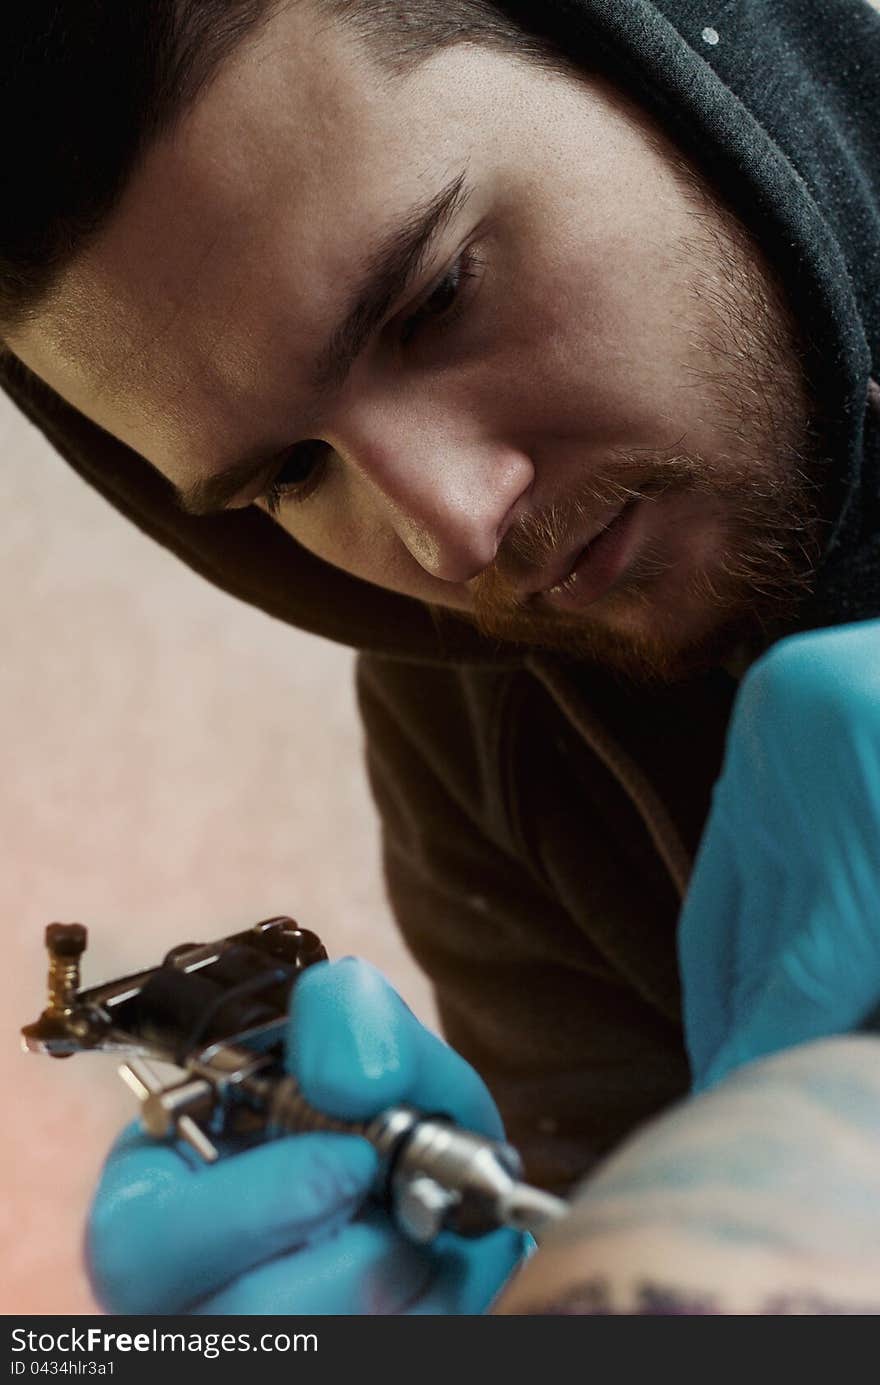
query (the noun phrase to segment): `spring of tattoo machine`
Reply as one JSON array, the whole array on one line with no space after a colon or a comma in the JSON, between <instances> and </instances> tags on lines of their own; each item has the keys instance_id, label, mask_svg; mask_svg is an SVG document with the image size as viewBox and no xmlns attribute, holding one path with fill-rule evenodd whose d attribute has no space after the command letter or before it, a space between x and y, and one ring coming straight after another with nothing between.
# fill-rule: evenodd
<instances>
[{"instance_id":1,"label":"spring of tattoo machine","mask_svg":"<svg viewBox=\"0 0 880 1385\"><path fill-rule=\"evenodd\" d=\"M461 1128L442 1114L424 1113L401 1103L366 1121L344 1121L309 1106L283 1063L288 1008L296 980L306 968L328 957L320 939L287 917L277 917L209 944L187 943L172 949L158 966L87 990L80 989L80 962L87 943L86 929L80 924L50 924L45 933L49 957L48 1004L39 1019L21 1030L24 1050L62 1058L88 1050L126 1055L119 1074L139 1099L143 1126L154 1138L183 1140L208 1164L219 1158L216 1141L232 1136L276 1136L309 1131L348 1133L365 1137L379 1153L379 1172L373 1194L387 1207L399 1228L415 1242L426 1245L445 1230L473 1239L506 1225L536 1235L567 1211L567 1203L523 1182L521 1161L514 1147ZM154 1061L178 1069L169 1079L154 1071Z\"/></svg>"}]
</instances>

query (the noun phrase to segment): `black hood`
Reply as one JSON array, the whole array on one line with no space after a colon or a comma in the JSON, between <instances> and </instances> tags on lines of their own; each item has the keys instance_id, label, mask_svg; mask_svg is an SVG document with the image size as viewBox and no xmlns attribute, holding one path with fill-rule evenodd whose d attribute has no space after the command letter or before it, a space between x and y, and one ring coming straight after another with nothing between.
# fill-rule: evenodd
<instances>
[{"instance_id":1,"label":"black hood","mask_svg":"<svg viewBox=\"0 0 880 1385\"><path fill-rule=\"evenodd\" d=\"M823 452L828 458L828 500L834 523L814 598L802 611L804 627L880 615L880 389L874 384L880 352L880 16L866 0L720 0L713 6L685 0L540 0L536 3L500 3L523 27L548 37L576 63L600 68L654 115L685 153L707 172L726 202L757 235L781 279L808 346L808 368L824 422ZM0 384L73 467L127 517L220 587L284 621L361 649L424 660L508 661L520 656L483 640L455 616L439 620L420 604L347 576L306 553L261 512L254 509L205 518L188 517L176 506L173 490L146 462L79 414L13 361L0 364Z\"/></svg>"}]
</instances>

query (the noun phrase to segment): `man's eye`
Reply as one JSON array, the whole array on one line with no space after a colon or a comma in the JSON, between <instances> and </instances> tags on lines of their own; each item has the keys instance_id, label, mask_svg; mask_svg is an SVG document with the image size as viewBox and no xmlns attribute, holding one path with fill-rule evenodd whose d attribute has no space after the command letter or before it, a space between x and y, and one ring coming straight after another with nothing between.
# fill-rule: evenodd
<instances>
[{"instance_id":1,"label":"man's eye","mask_svg":"<svg viewBox=\"0 0 880 1385\"><path fill-rule=\"evenodd\" d=\"M400 334L401 343L406 344L412 340L423 327L432 323L446 327L453 323L464 306L463 291L468 281L476 278L477 261L473 251L466 251L434 286L419 308L404 321Z\"/></svg>"},{"instance_id":2,"label":"man's eye","mask_svg":"<svg viewBox=\"0 0 880 1385\"><path fill-rule=\"evenodd\" d=\"M293 446L271 478L260 497L265 503L270 514L276 515L284 502L289 500L302 501L312 492L319 482L328 456L332 451L328 444L317 440L310 440Z\"/></svg>"}]
</instances>

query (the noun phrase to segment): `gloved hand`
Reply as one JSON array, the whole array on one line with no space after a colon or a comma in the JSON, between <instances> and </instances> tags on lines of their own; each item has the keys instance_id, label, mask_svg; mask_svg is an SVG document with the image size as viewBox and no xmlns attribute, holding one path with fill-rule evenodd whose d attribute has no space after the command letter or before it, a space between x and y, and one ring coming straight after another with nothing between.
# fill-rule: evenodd
<instances>
[{"instance_id":1,"label":"gloved hand","mask_svg":"<svg viewBox=\"0 0 880 1385\"><path fill-rule=\"evenodd\" d=\"M724 766L680 923L679 944L687 1041L697 1090L711 1086L740 1063L810 1040L858 1028L880 1001L880 620L786 638L754 665L744 680L733 713Z\"/></svg>"},{"instance_id":2,"label":"gloved hand","mask_svg":"<svg viewBox=\"0 0 880 1385\"><path fill-rule=\"evenodd\" d=\"M365 1139L347 1135L311 1134L282 1137L224 1157L212 1167L200 1163L185 1146L153 1141L130 1126L110 1154L92 1207L88 1233L88 1256L93 1287L100 1304L114 1313L303 1314L479 1314L487 1307L524 1253L525 1239L505 1229L475 1242L444 1234L429 1249L416 1246L395 1230L384 1211L365 1200L376 1170L377 1156ZM420 1024L380 974L362 961L348 959L313 966L296 982L288 1036L288 1065L310 1104L333 1115L361 1120L398 1101L450 1115L463 1125L498 1138L503 1134L500 1118L484 1083L464 1060Z\"/></svg>"}]
</instances>

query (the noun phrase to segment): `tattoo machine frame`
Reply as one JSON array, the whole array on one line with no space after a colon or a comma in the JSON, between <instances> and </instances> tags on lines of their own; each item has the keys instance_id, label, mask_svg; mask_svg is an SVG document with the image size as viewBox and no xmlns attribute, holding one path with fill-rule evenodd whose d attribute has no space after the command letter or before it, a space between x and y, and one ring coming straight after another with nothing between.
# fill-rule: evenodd
<instances>
[{"instance_id":1,"label":"tattoo machine frame","mask_svg":"<svg viewBox=\"0 0 880 1385\"><path fill-rule=\"evenodd\" d=\"M49 957L48 1004L39 1019L21 1030L24 1050L59 1057L94 1051L127 1055L118 1072L140 1101L143 1126L154 1139L182 1139L208 1164L220 1157L215 1141L236 1137L272 1137L308 1131L351 1133L367 1139L379 1153L379 1171L374 1193L409 1239L426 1245L444 1230L472 1239L506 1226L538 1235L567 1211L567 1203L523 1182L521 1159L510 1145L461 1128L442 1114L424 1113L402 1103L359 1123L329 1116L310 1107L283 1065L288 1010L296 981L306 968L328 958L319 937L281 916L208 944L184 944L171 950L157 966L87 990L80 990L80 960L87 944L87 930L80 924L49 924L45 934ZM169 1078L159 1077L149 1062L171 1064L179 1071Z\"/></svg>"}]
</instances>

